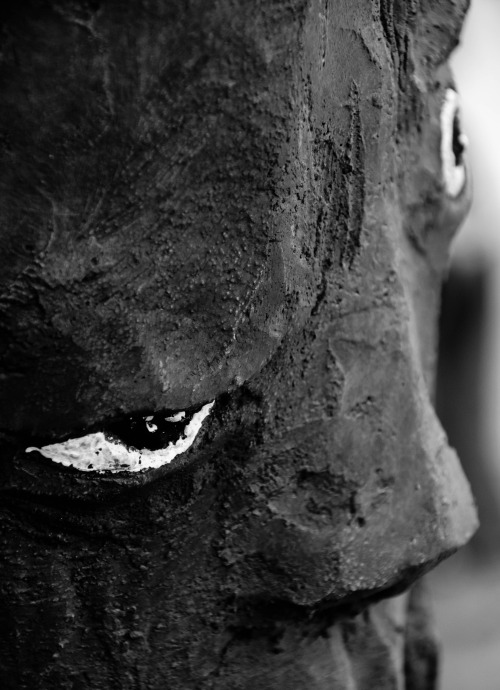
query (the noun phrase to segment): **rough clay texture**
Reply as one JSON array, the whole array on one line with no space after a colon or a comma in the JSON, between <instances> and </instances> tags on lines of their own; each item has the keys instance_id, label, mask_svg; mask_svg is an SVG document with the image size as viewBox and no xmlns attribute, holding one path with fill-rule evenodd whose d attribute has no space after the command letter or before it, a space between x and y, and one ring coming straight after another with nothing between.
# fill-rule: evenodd
<instances>
[{"instance_id":1,"label":"rough clay texture","mask_svg":"<svg viewBox=\"0 0 500 690\"><path fill-rule=\"evenodd\" d=\"M445 61L457 41L467 0L128 0L84 1L28 0L2 4L0 68L0 345L1 349L0 686L6 690L194 690L370 690L435 688L435 651L419 595L373 603L404 590L420 575L467 540L476 525L473 504L457 460L436 419L431 403L438 294L450 240L469 204L469 185L455 200L446 197L440 164L440 115L444 94L453 84ZM86 474L62 467L23 450L95 431L121 415L181 410L216 399L210 418L187 453L169 467L125 477Z\"/></svg>"}]
</instances>

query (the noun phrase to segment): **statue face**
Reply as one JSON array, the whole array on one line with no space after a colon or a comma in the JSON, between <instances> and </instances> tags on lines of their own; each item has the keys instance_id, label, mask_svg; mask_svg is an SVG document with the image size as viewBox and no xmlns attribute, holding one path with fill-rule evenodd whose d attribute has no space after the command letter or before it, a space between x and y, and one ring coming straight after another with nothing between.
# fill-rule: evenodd
<instances>
[{"instance_id":1,"label":"statue face","mask_svg":"<svg viewBox=\"0 0 500 690\"><path fill-rule=\"evenodd\" d=\"M467 540L476 523L468 488L431 405L439 289L452 237L468 207L470 197L453 82L445 61L456 43L467 2L429 1L410 11L407 3L338 2L297 0L262 4L131 0L127 3L61 3L53 1L12 8L5 18L1 59L0 295L3 513L0 528L6 556L0 589L7 624L3 642L16 666L35 673L50 665L50 683L68 666L102 678L141 667L145 681L183 664L186 648L200 678L211 674L227 629L275 604L300 616L371 600L405 587L417 576ZM43 640L36 662L31 659L31 635ZM43 631L35 619L41 605L45 614Z\"/></svg>"}]
</instances>

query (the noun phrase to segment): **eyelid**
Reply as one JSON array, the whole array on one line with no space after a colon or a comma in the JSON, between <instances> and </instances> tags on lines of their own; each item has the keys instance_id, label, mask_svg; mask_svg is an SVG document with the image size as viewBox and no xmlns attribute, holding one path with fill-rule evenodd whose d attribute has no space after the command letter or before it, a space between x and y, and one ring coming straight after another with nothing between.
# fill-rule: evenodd
<instances>
[{"instance_id":1,"label":"eyelid","mask_svg":"<svg viewBox=\"0 0 500 690\"><path fill-rule=\"evenodd\" d=\"M59 443L47 445L40 448L34 447L26 448L26 452L37 451L54 462L85 472L95 472L99 473L108 472L116 473L125 472L136 472L149 469L157 469L171 463L174 458L187 451L194 441L205 419L209 415L215 401L213 401L204 406L195 413L185 427L182 437L173 443L169 443L166 447L157 450L139 449L127 446L115 439L106 437L103 432L99 432L72 439Z\"/></svg>"}]
</instances>

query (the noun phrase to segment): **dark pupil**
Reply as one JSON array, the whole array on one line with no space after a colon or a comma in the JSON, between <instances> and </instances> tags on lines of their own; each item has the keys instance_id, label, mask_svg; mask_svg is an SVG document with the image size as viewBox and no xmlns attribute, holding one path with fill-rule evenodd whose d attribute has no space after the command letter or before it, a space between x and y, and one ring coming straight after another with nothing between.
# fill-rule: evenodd
<instances>
[{"instance_id":1,"label":"dark pupil","mask_svg":"<svg viewBox=\"0 0 500 690\"><path fill-rule=\"evenodd\" d=\"M170 411L166 410L153 415L134 415L121 420L109 423L104 431L113 437L117 437L126 446L135 448L139 450L143 449L156 450L160 449L183 438L185 429L193 417L194 411L187 414L180 422L169 422L164 418L173 416L179 411ZM148 424L151 429L153 424L157 429L153 431L148 430ZM145 421L147 416L150 421Z\"/></svg>"},{"instance_id":2,"label":"dark pupil","mask_svg":"<svg viewBox=\"0 0 500 690\"><path fill-rule=\"evenodd\" d=\"M453 152L455 159L455 164L458 166L463 164L463 156L465 148L461 140L461 130L459 118L457 112L454 117L453 126L453 133L452 146Z\"/></svg>"}]
</instances>

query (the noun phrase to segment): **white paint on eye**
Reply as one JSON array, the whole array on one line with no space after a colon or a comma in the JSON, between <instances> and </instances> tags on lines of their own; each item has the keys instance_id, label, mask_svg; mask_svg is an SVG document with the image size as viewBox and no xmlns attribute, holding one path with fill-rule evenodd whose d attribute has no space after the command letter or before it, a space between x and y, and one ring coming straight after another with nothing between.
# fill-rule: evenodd
<instances>
[{"instance_id":1,"label":"white paint on eye","mask_svg":"<svg viewBox=\"0 0 500 690\"><path fill-rule=\"evenodd\" d=\"M441 156L442 172L446 191L452 197L458 196L465 186L466 178L466 171L463 163L457 163L453 148L454 128L455 119L459 113L459 98L458 93L453 89L447 88L443 105L441 111L440 121L441 127ZM466 135L460 134L459 141L462 146L466 150L468 142Z\"/></svg>"},{"instance_id":2,"label":"white paint on eye","mask_svg":"<svg viewBox=\"0 0 500 690\"><path fill-rule=\"evenodd\" d=\"M126 446L115 439L106 437L104 433L100 432L54 444L47 445L40 448L32 447L27 448L26 452L37 451L54 462L86 472L136 472L147 469L156 469L168 464L177 456L187 451L194 441L205 419L209 415L214 403L207 404L194 414L184 430L183 437L176 442L170 444L165 448L156 450L138 449Z\"/></svg>"},{"instance_id":3,"label":"white paint on eye","mask_svg":"<svg viewBox=\"0 0 500 690\"><path fill-rule=\"evenodd\" d=\"M178 422L185 418L186 414L184 411L182 411L170 417L166 417L164 421L171 422Z\"/></svg>"},{"instance_id":4,"label":"white paint on eye","mask_svg":"<svg viewBox=\"0 0 500 690\"><path fill-rule=\"evenodd\" d=\"M149 421L146 421L146 427L149 432L154 432L158 429L157 425Z\"/></svg>"}]
</instances>

